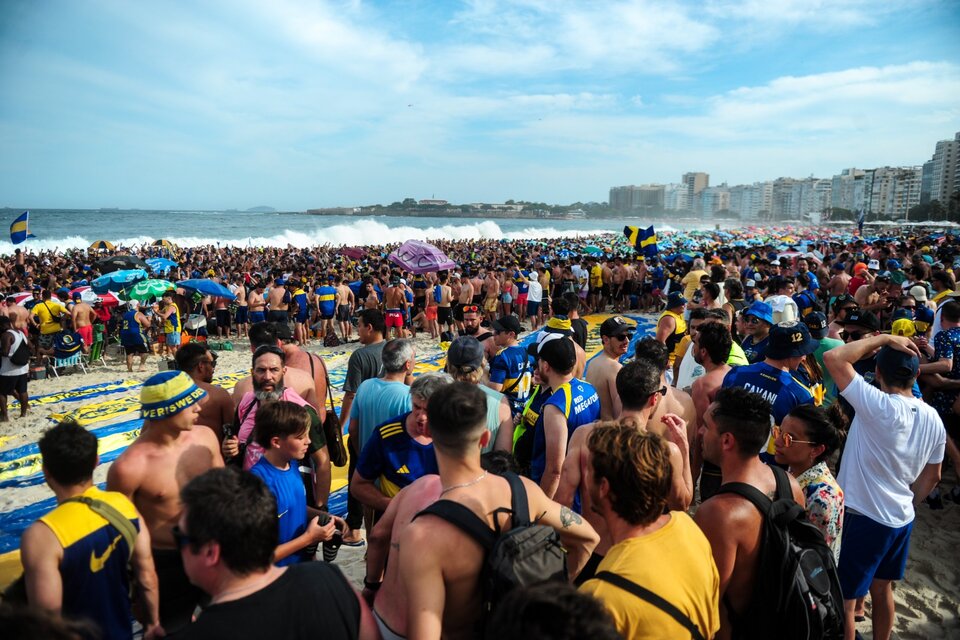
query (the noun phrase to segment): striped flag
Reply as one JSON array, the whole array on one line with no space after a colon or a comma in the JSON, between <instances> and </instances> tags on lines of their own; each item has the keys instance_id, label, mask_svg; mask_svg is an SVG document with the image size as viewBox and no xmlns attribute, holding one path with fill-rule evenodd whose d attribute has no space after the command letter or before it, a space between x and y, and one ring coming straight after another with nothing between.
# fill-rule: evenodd
<instances>
[{"instance_id":1,"label":"striped flag","mask_svg":"<svg viewBox=\"0 0 960 640\"><path fill-rule=\"evenodd\" d=\"M658 253L657 238L653 225L645 229L639 227L629 226L624 226L624 234L637 252L642 254L647 257L655 257Z\"/></svg>"},{"instance_id":2,"label":"striped flag","mask_svg":"<svg viewBox=\"0 0 960 640\"><path fill-rule=\"evenodd\" d=\"M10 235L11 243L15 245L22 243L28 238L34 238L35 236L29 232L28 227L29 211L25 211L13 221L10 227Z\"/></svg>"}]
</instances>

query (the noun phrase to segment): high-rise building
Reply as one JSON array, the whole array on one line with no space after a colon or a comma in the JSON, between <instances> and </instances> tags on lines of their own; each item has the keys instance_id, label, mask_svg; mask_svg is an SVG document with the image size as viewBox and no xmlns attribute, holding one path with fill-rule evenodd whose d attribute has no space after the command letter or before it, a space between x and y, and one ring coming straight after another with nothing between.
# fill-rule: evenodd
<instances>
[{"instance_id":1,"label":"high-rise building","mask_svg":"<svg viewBox=\"0 0 960 640\"><path fill-rule=\"evenodd\" d=\"M700 172L684 173L681 181L686 187L687 209L696 210L701 209L698 205L700 192L709 186L709 174Z\"/></svg>"},{"instance_id":2,"label":"high-rise building","mask_svg":"<svg viewBox=\"0 0 960 640\"><path fill-rule=\"evenodd\" d=\"M631 185L610 188L609 201L611 209L623 212L640 211L648 213L662 211L664 207L664 185L648 184L639 186Z\"/></svg>"},{"instance_id":3,"label":"high-rise building","mask_svg":"<svg viewBox=\"0 0 960 640\"><path fill-rule=\"evenodd\" d=\"M933 165L932 170L930 200L939 200L942 204L946 205L954 189L958 170L958 155L960 155L960 133L958 133L953 140L945 140L937 142L935 151L932 159Z\"/></svg>"},{"instance_id":4,"label":"high-rise building","mask_svg":"<svg viewBox=\"0 0 960 640\"><path fill-rule=\"evenodd\" d=\"M679 211L689 209L686 185L680 184L672 183L664 186L664 210L669 211Z\"/></svg>"},{"instance_id":5,"label":"high-rise building","mask_svg":"<svg viewBox=\"0 0 960 640\"><path fill-rule=\"evenodd\" d=\"M840 174L832 176L831 207L846 209L852 211L857 211L864 206L864 178L865 172L854 168L844 169Z\"/></svg>"},{"instance_id":6,"label":"high-rise building","mask_svg":"<svg viewBox=\"0 0 960 640\"><path fill-rule=\"evenodd\" d=\"M864 208L869 213L884 217L900 219L905 217L910 208L919 204L923 171L922 167L883 167L865 171L863 192L864 196Z\"/></svg>"},{"instance_id":7,"label":"high-rise building","mask_svg":"<svg viewBox=\"0 0 960 640\"><path fill-rule=\"evenodd\" d=\"M699 192L700 216L703 219L712 219L717 212L730 209L730 194L727 186L725 184L715 187L705 187Z\"/></svg>"},{"instance_id":8,"label":"high-rise building","mask_svg":"<svg viewBox=\"0 0 960 640\"><path fill-rule=\"evenodd\" d=\"M919 204L928 204L931 200L933 180L933 174L934 162L932 159L922 164L922 172L920 192L920 199Z\"/></svg>"}]
</instances>

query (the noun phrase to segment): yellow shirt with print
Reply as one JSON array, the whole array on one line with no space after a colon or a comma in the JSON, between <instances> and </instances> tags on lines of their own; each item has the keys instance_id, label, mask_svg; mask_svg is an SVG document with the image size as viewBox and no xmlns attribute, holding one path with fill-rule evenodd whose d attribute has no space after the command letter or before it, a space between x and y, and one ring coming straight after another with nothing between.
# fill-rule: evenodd
<instances>
[{"instance_id":1,"label":"yellow shirt with print","mask_svg":"<svg viewBox=\"0 0 960 640\"><path fill-rule=\"evenodd\" d=\"M40 333L46 335L60 332L62 329L60 318L62 314L66 314L66 308L59 302L51 300L38 302L32 310L40 327Z\"/></svg>"}]
</instances>

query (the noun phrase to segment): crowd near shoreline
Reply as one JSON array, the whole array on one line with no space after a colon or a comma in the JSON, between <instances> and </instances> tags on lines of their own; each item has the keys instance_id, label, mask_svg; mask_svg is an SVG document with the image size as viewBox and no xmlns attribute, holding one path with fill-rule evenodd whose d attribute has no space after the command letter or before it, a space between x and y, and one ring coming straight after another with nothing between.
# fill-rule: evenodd
<instances>
[{"instance_id":1,"label":"crowd near shoreline","mask_svg":"<svg viewBox=\"0 0 960 640\"><path fill-rule=\"evenodd\" d=\"M436 241L415 262L395 244L365 247L97 247L77 253L18 251L0 261L0 454L36 448L36 471L0 464L0 485L36 501L45 482L57 505L26 528L19 542L23 578L7 587L0 610L4 637L304 637L318 633L342 638L577 637L642 638L945 637L960 630L954 595L960 576L934 559L957 545L960 400L960 236L952 231L914 229L874 238L832 228L752 228L661 234L656 252L617 233L569 239ZM126 371L125 399L109 407L119 417L98 422L76 404L49 416L40 389L81 389ZM104 465L106 427L135 412L143 420ZM346 481L346 501L334 490Z\"/></svg>"}]
</instances>

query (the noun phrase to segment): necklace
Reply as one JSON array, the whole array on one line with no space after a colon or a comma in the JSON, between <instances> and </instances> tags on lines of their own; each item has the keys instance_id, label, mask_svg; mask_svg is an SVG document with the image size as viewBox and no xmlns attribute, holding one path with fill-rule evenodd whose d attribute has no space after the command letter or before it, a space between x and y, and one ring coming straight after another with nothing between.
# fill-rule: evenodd
<instances>
[{"instance_id":1,"label":"necklace","mask_svg":"<svg viewBox=\"0 0 960 640\"><path fill-rule=\"evenodd\" d=\"M476 484L483 480L487 475L487 471L484 471L481 475L474 479L470 481L464 483L456 484L442 490L440 494L441 496L446 493L455 489L468 487Z\"/></svg>"}]
</instances>

